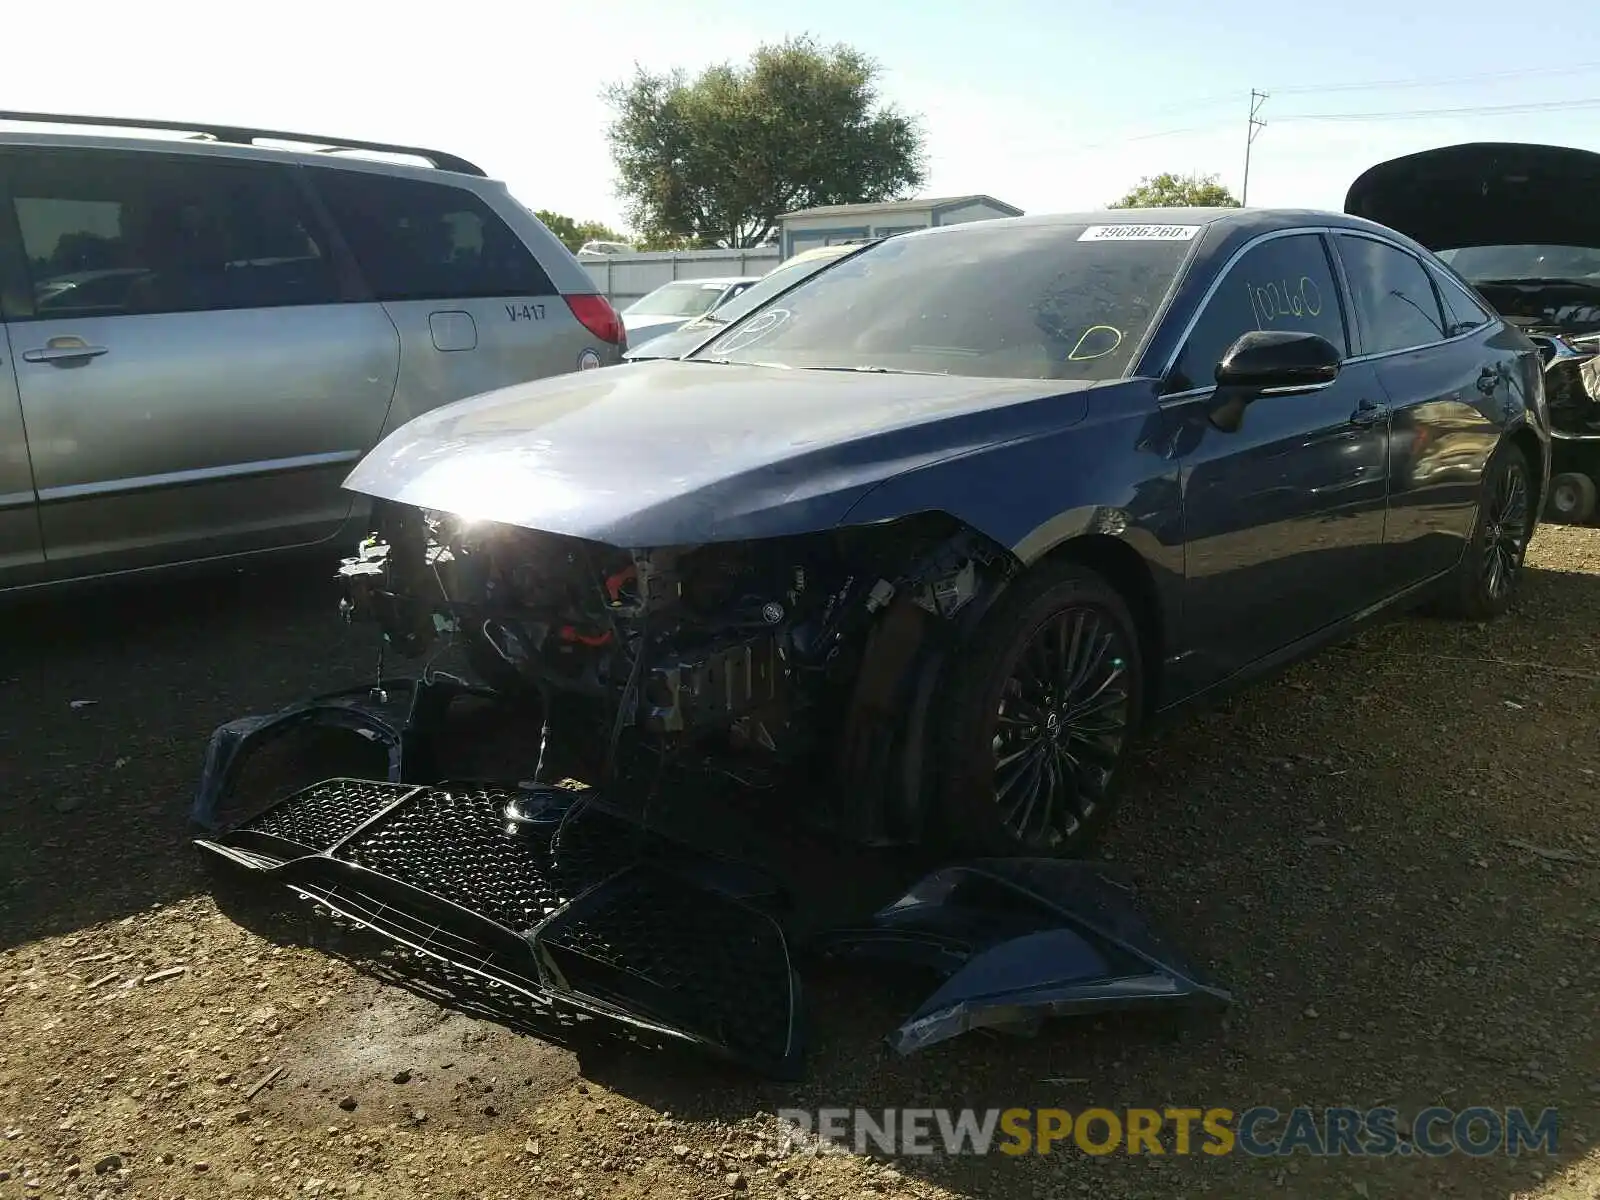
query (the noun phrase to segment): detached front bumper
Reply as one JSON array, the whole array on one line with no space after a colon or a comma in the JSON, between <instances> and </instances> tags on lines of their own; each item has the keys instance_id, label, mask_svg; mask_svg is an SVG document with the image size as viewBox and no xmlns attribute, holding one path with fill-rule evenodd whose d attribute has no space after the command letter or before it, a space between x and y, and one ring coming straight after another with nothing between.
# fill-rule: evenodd
<instances>
[{"instance_id":1,"label":"detached front bumper","mask_svg":"<svg viewBox=\"0 0 1600 1200\"><path fill-rule=\"evenodd\" d=\"M1048 1017L1134 1008L1226 1005L1230 999L1152 930L1136 908L1131 887L1103 864L1037 859L985 860L946 867L891 893L899 898L822 929L813 918L852 867L821 865L811 895L782 884L770 863L732 860L649 828L597 789L440 781L433 770L452 699L475 690L441 676L404 693L402 682L322 698L272 714L229 722L214 733L193 814L208 832L196 844L235 866L279 883L368 930L535 1002L604 1018L694 1046L772 1077L792 1078L801 1070L803 1026L796 961L801 955L894 963L942 979L935 992L887 1040L902 1055L978 1028L1029 1033ZM217 807L254 751L318 727L354 730L388 750L389 780L334 778L301 789L227 829L217 829Z\"/></svg>"}]
</instances>

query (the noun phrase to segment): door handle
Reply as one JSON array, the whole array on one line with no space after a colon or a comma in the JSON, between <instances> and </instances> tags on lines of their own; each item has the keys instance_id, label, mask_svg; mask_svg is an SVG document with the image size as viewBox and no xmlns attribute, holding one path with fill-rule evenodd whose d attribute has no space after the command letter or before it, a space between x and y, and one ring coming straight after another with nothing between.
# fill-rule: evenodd
<instances>
[{"instance_id":1,"label":"door handle","mask_svg":"<svg viewBox=\"0 0 1600 1200\"><path fill-rule=\"evenodd\" d=\"M1368 400L1363 399L1349 418L1349 424L1358 427L1369 427L1381 421L1385 414L1385 408Z\"/></svg>"},{"instance_id":2,"label":"door handle","mask_svg":"<svg viewBox=\"0 0 1600 1200\"><path fill-rule=\"evenodd\" d=\"M1487 395L1492 395L1502 381L1505 373L1492 367L1485 367L1481 371L1477 381L1477 387L1479 391Z\"/></svg>"},{"instance_id":3,"label":"door handle","mask_svg":"<svg viewBox=\"0 0 1600 1200\"><path fill-rule=\"evenodd\" d=\"M49 345L45 347L25 350L22 356L25 361L33 363L58 363L92 358L108 353L108 347L79 344L74 345Z\"/></svg>"}]
</instances>

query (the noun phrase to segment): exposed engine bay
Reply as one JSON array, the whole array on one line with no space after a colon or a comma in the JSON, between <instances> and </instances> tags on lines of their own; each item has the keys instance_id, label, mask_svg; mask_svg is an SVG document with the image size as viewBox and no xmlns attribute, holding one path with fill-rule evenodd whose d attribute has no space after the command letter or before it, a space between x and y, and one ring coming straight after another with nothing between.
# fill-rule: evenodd
<instances>
[{"instance_id":1,"label":"exposed engine bay","mask_svg":"<svg viewBox=\"0 0 1600 1200\"><path fill-rule=\"evenodd\" d=\"M1544 329L1529 328L1525 330L1539 348L1544 366L1546 397L1553 429L1557 434L1600 436L1600 333L1582 337Z\"/></svg>"},{"instance_id":2,"label":"exposed engine bay","mask_svg":"<svg viewBox=\"0 0 1600 1200\"><path fill-rule=\"evenodd\" d=\"M341 568L347 618L377 622L388 645L407 658L430 658L449 645L464 647L476 672L499 691L536 695L543 700L545 761L558 756L564 771L608 780L659 759L687 754L750 785L771 786L800 767L814 780L822 771L851 784L862 810L905 811L906 789L919 786L920 765L903 761L921 750L913 730L918 682L969 606L1011 571L1011 555L941 515L784 539L626 550L561 536L391 505L377 512L378 529Z\"/></svg>"},{"instance_id":3,"label":"exposed engine bay","mask_svg":"<svg viewBox=\"0 0 1600 1200\"><path fill-rule=\"evenodd\" d=\"M1600 283L1549 281L1486 280L1474 283L1480 293L1501 315L1530 334L1541 333L1569 337L1581 337L1587 334L1600 334Z\"/></svg>"},{"instance_id":4,"label":"exposed engine bay","mask_svg":"<svg viewBox=\"0 0 1600 1200\"><path fill-rule=\"evenodd\" d=\"M1511 324L1517 326L1538 345L1545 368L1546 396L1554 429L1569 434L1600 434L1600 284L1546 280L1488 280L1474 282L1484 299Z\"/></svg>"}]
</instances>

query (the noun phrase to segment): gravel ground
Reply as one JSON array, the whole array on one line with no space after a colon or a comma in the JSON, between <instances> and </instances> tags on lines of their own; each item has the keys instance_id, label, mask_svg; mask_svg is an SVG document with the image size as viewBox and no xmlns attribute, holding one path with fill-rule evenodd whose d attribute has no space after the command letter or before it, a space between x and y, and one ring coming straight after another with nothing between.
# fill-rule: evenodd
<instances>
[{"instance_id":1,"label":"gravel ground","mask_svg":"<svg viewBox=\"0 0 1600 1200\"><path fill-rule=\"evenodd\" d=\"M1147 906L1237 997L1228 1016L1060 1021L1031 1041L973 1035L899 1061L879 1041L919 995L839 977L808 981L815 1049L803 1085L759 1083L681 1056L624 1049L556 1028L533 1035L433 1000L448 979L400 976L363 941L288 909L213 889L186 837L185 814L205 736L221 720L364 677L373 647L337 623L325 571L131 590L10 613L0 656L0 831L0 1196L759 1197L1359 1197L1480 1196L1600 1197L1600 755L1593 735L1600 699L1600 530L1541 530L1515 614L1486 628L1404 619L1157 736L1145 751L1105 850L1136 873ZM784 1152L765 1113L805 1106L1289 1107L1294 1104L1560 1108L1560 1156L1254 1160L1238 1155L898 1159Z\"/></svg>"}]
</instances>

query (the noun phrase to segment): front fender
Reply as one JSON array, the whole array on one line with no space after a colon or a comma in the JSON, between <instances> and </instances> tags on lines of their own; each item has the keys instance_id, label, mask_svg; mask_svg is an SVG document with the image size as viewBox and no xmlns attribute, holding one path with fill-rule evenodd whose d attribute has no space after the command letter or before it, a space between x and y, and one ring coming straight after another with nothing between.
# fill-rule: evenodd
<instances>
[{"instance_id":1,"label":"front fender","mask_svg":"<svg viewBox=\"0 0 1600 1200\"><path fill-rule=\"evenodd\" d=\"M1184 572L1181 495L1177 460L1161 433L1161 416L1141 411L1121 389L1093 407L1112 410L1062 430L979 449L901 473L872 488L851 507L843 523L855 526L886 521L923 511L942 511L1010 551L1023 566L1030 566L1072 541L1089 537L1112 538L1139 556L1153 581L1170 646L1180 603Z\"/></svg>"}]
</instances>

